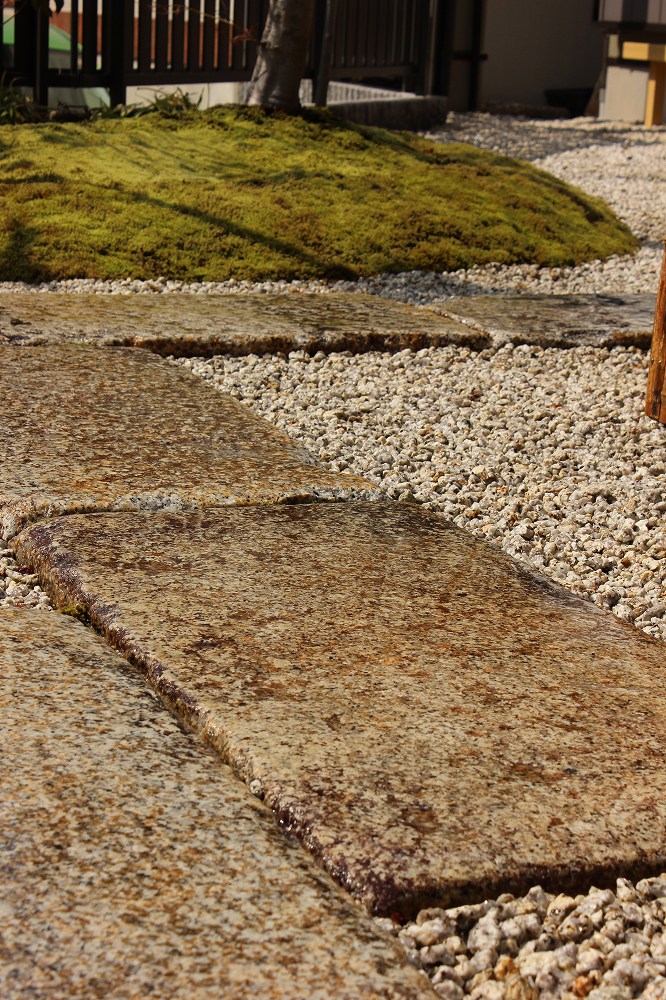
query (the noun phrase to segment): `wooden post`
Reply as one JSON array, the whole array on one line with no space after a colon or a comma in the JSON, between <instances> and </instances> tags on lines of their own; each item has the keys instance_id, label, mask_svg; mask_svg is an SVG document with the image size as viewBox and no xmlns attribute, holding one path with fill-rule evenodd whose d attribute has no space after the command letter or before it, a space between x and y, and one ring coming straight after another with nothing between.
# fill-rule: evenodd
<instances>
[{"instance_id":1,"label":"wooden post","mask_svg":"<svg viewBox=\"0 0 666 1000\"><path fill-rule=\"evenodd\" d=\"M661 422L666 424L666 388L664 384L664 377L666 370L666 248L665 248L656 305L655 316L651 346L645 411L647 415Z\"/></svg>"},{"instance_id":2,"label":"wooden post","mask_svg":"<svg viewBox=\"0 0 666 1000\"><path fill-rule=\"evenodd\" d=\"M622 59L649 62L649 77L647 86L644 119L645 126L650 127L663 122L664 100L666 88L666 46L662 43L634 42L624 42L622 46Z\"/></svg>"},{"instance_id":3,"label":"wooden post","mask_svg":"<svg viewBox=\"0 0 666 1000\"><path fill-rule=\"evenodd\" d=\"M664 99L666 80L666 63L654 61L650 63L649 76L647 90L644 123L647 128L663 123Z\"/></svg>"}]
</instances>

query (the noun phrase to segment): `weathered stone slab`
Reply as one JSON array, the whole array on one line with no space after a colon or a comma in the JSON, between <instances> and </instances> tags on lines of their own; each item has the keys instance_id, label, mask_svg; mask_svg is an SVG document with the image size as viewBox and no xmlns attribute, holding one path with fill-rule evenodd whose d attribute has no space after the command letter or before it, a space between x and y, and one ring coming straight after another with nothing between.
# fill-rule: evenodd
<instances>
[{"instance_id":1,"label":"weathered stone slab","mask_svg":"<svg viewBox=\"0 0 666 1000\"><path fill-rule=\"evenodd\" d=\"M146 348L163 355L195 356L263 354L301 350L316 352L418 349L430 346L458 344L481 348L489 345L489 338L479 330L429 310L377 297L347 293L315 294L310 293L207 295L167 293L148 295L121 295L0 293L0 344L29 345L84 341L103 346L133 346Z\"/></svg>"},{"instance_id":2,"label":"weathered stone slab","mask_svg":"<svg viewBox=\"0 0 666 1000\"><path fill-rule=\"evenodd\" d=\"M494 343L532 343L547 347L593 346L597 347L636 346L646 350L650 347L655 307L655 295L650 293L616 295L484 295L455 298L444 302L437 308L451 318L470 325L491 336Z\"/></svg>"},{"instance_id":3,"label":"weathered stone slab","mask_svg":"<svg viewBox=\"0 0 666 1000\"><path fill-rule=\"evenodd\" d=\"M86 345L26 348L0 347L0 530L9 538L26 522L66 512L120 509L189 509L238 502L276 502L305 497L340 498L371 486L361 478L323 470L284 433L252 413L249 408L205 385L202 381L142 350L103 351Z\"/></svg>"},{"instance_id":4,"label":"weathered stone slab","mask_svg":"<svg viewBox=\"0 0 666 1000\"><path fill-rule=\"evenodd\" d=\"M82 605L110 641L145 670L161 697L264 794L266 801L341 883L376 912L410 911L429 901L452 903L525 888L537 881L562 889L607 882L619 872L629 876L663 871L666 860L666 697L663 679L663 646L610 615L523 570L503 554L411 504L372 503L236 508L192 514L127 514L64 518L28 528L16 541L21 559L37 568L43 586L61 603Z\"/></svg>"},{"instance_id":5,"label":"weathered stone slab","mask_svg":"<svg viewBox=\"0 0 666 1000\"><path fill-rule=\"evenodd\" d=\"M302 850L279 831L271 815L219 759L179 727L132 668L94 634L70 618L45 612L0 611L1 786L0 795L0 993L5 1000L29 997L291 998L434 997L427 979L408 966L396 948Z\"/></svg>"}]
</instances>

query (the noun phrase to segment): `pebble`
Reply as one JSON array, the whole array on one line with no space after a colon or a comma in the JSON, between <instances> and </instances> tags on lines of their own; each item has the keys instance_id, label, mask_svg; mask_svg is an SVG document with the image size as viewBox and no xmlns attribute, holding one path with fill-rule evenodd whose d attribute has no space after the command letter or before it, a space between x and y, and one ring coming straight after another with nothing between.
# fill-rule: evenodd
<instances>
[{"instance_id":1,"label":"pebble","mask_svg":"<svg viewBox=\"0 0 666 1000\"><path fill-rule=\"evenodd\" d=\"M469 997L490 1000L546 1000L590 997L594 1000L621 1000L641 996L659 1000L666 998L666 960L652 958L654 937L647 930L635 930L630 942L616 944L618 917L630 892L632 904L641 915L645 927L652 900L666 896L666 873L634 883L620 877L615 890L595 888L575 897L547 893L538 885L520 899L508 894L478 904L437 911L428 909L428 929L441 928L438 941L429 943L429 950L441 945L448 960L438 968L424 958L424 949L418 943L419 914L415 922L400 927L384 919L380 924L398 937L411 960L427 970L437 994L444 997ZM525 916L532 919L522 921L522 942L516 948L516 939L502 930ZM575 940L571 940L570 928L574 923L578 928ZM588 916L591 910L599 917L593 923ZM456 963L453 967L449 958L455 953ZM597 947L603 938L607 944ZM547 939L548 947L540 947Z\"/></svg>"}]
</instances>

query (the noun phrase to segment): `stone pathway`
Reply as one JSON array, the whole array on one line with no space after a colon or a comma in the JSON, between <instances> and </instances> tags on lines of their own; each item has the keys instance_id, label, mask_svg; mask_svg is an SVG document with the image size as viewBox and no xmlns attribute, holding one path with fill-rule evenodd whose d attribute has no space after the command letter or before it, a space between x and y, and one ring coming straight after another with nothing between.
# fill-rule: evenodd
<instances>
[{"instance_id":1,"label":"stone pathway","mask_svg":"<svg viewBox=\"0 0 666 1000\"><path fill-rule=\"evenodd\" d=\"M419 349L454 344L480 350L494 344L521 342L556 347L577 345L649 347L655 304L654 294L553 296L549 295L478 296L453 298L437 308L415 307L380 297L345 293L316 294L296 291L283 294L188 295L164 293L139 295L0 292L0 343L23 346L83 342L104 346L142 347L162 355L210 357L219 354L241 355L300 351L317 352Z\"/></svg>"},{"instance_id":2,"label":"stone pathway","mask_svg":"<svg viewBox=\"0 0 666 1000\"><path fill-rule=\"evenodd\" d=\"M426 978L407 964L401 951L317 866L296 843L279 832L269 812L219 760L179 727L132 668L91 631L66 616L5 609L0 614L0 696L4 712L0 738L2 763L0 994L5 998L217 997L410 998L432 995Z\"/></svg>"},{"instance_id":3,"label":"stone pathway","mask_svg":"<svg viewBox=\"0 0 666 1000\"><path fill-rule=\"evenodd\" d=\"M47 516L84 511L181 509L199 509L233 503L293 502L308 499L340 499L372 492L372 486L359 477L339 475L320 468L283 433L234 400L204 386L195 378L144 350L104 350L82 344L22 348L0 346L0 369L4 386L0 399L0 446L2 453L0 484L0 528L8 539L27 522Z\"/></svg>"},{"instance_id":4,"label":"stone pathway","mask_svg":"<svg viewBox=\"0 0 666 1000\"><path fill-rule=\"evenodd\" d=\"M148 993L201 996L427 996L432 989L303 850L271 825L269 811L370 912L411 915L423 904L471 901L538 881L574 890L624 874L653 875L666 867L666 700L660 682L662 645L534 575L445 521L408 503L378 503L364 481L319 469L284 436L238 405L144 351L108 349L142 333L69 325L50 312L52 296L5 295L0 302L5 347L0 347L0 525L24 564L34 569L55 603L93 624L109 645L72 620L0 607L0 657L6 702L3 862L8 886L3 995L106 996ZM516 306L494 297L492 315L447 306L455 321L415 309L407 327L424 337L457 336L470 329L485 342L514 328ZM636 338L647 321L647 304L626 299L616 305L622 322L603 312L597 335ZM564 316L555 336L593 335L593 300L575 303L576 320ZM139 667L174 714L219 753L191 741L156 704L126 660ZM200 353L220 351L220 328L211 336L192 330ZM334 954L319 952L308 934L319 923L334 944ZM363 324L364 301L352 315L362 338L381 335ZM91 306L122 310L122 297L98 297ZM290 294L273 306L279 318L302 297ZM252 326L232 331L247 351L253 342ZM38 301L41 320L13 311ZM151 346L167 354L174 340L157 335ZM174 308L166 296L154 296L148 309ZM249 784L253 798L221 759Z\"/></svg>"},{"instance_id":5,"label":"stone pathway","mask_svg":"<svg viewBox=\"0 0 666 1000\"><path fill-rule=\"evenodd\" d=\"M82 341L102 346L129 346L145 348L162 355L197 356L261 354L306 350L312 352L417 349L454 343L480 349L490 344L490 338L478 329L432 311L370 296L331 293L326 295L294 292L289 294L184 296L166 293L140 296L52 293L0 293L0 344L31 345Z\"/></svg>"}]
</instances>

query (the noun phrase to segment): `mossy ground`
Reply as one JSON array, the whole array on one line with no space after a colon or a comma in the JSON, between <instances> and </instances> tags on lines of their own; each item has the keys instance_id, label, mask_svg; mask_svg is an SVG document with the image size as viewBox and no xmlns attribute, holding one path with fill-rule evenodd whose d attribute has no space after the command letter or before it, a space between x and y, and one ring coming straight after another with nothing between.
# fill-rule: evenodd
<instances>
[{"instance_id":1,"label":"mossy ground","mask_svg":"<svg viewBox=\"0 0 666 1000\"><path fill-rule=\"evenodd\" d=\"M35 281L80 277L110 279L164 277L187 281L358 276L388 271L449 270L492 261L560 266L636 250L637 241L606 206L529 165L465 145L436 145L411 135L353 126L317 113L291 118L244 108L222 108L175 118L152 115L136 119L102 120L90 123L5 126L0 130L2 217L0 221L0 279Z\"/></svg>"}]
</instances>

